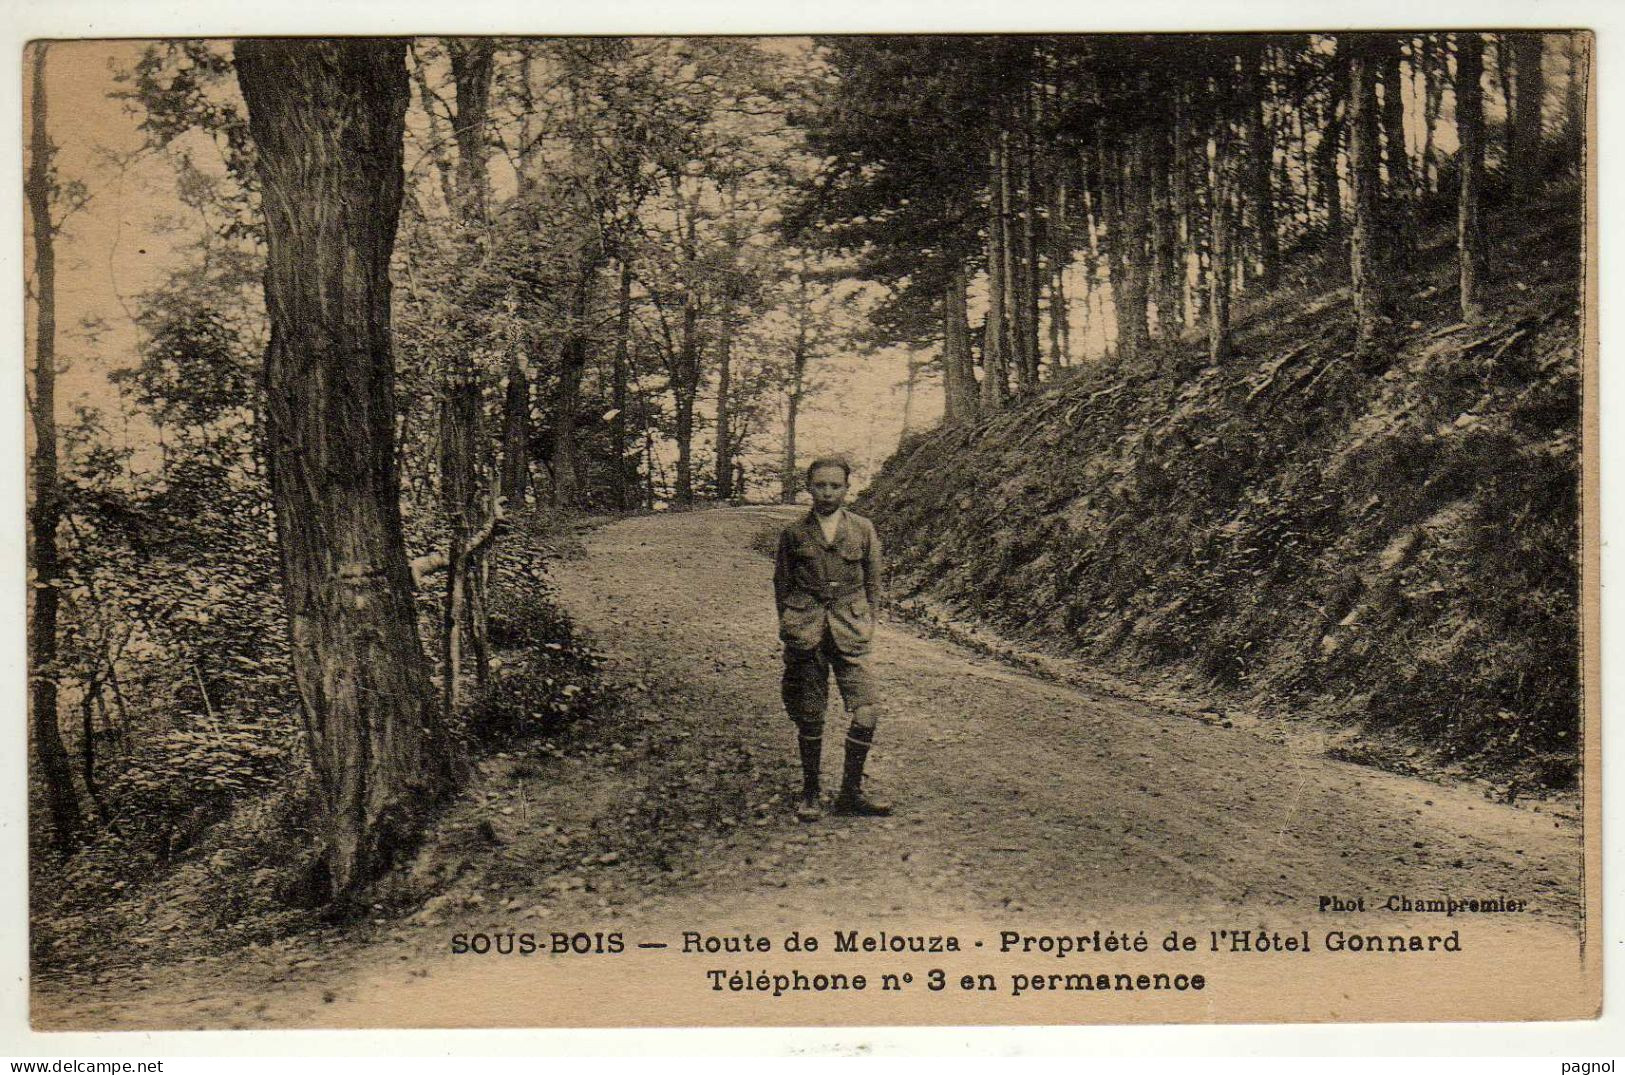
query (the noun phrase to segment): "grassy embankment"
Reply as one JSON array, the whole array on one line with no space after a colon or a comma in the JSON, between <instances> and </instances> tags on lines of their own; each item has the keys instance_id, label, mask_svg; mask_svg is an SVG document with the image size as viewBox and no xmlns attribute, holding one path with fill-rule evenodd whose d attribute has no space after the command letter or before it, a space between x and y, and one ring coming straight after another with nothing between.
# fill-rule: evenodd
<instances>
[{"instance_id":1,"label":"grassy embankment","mask_svg":"<svg viewBox=\"0 0 1625 1075\"><path fill-rule=\"evenodd\" d=\"M891 458L856 507L880 520L893 564L892 592L1128 677L1359 730L1338 748L1348 757L1390 767L1444 769L1492 778L1508 788L1563 788L1575 779L1578 729L1579 199L1570 185L1533 211L1491 216L1493 287L1484 324L1462 324L1457 313L1453 235L1446 212L1415 232L1419 245L1386 346L1364 361L1353 355L1353 318L1344 264L1305 256L1290 264L1282 287L1239 310L1234 358L1214 367L1196 336L1162 346L1142 364L1091 364L996 415L910 440Z\"/></svg>"}]
</instances>

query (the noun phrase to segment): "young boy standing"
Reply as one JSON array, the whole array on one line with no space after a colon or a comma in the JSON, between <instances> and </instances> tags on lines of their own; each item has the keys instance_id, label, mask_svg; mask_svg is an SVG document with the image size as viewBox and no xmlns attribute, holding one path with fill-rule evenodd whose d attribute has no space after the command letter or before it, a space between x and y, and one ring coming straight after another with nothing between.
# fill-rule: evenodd
<instances>
[{"instance_id":1,"label":"young boy standing","mask_svg":"<svg viewBox=\"0 0 1625 1075\"><path fill-rule=\"evenodd\" d=\"M803 774L803 791L796 815L806 822L821 816L819 795L823 725L832 671L849 717L842 785L832 807L838 813L861 816L884 816L891 812L889 805L870 799L862 791L863 770L876 730L878 691L867 663L882 586L881 544L871 521L842 507L849 488L850 464L839 458L818 458L807 468L807 483L814 503L811 511L782 530L776 554L774 584L785 663L781 692L787 712L797 727Z\"/></svg>"}]
</instances>

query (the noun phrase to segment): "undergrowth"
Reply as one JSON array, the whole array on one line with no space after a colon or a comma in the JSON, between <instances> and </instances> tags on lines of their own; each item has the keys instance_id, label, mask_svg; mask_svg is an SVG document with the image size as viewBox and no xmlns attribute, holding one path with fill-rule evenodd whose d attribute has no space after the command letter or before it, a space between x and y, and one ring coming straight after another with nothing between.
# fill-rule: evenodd
<instances>
[{"instance_id":1,"label":"undergrowth","mask_svg":"<svg viewBox=\"0 0 1625 1075\"><path fill-rule=\"evenodd\" d=\"M56 863L43 848L35 848L31 950L35 969L62 972L132 962L169 962L343 925L313 886L319 845L313 821L318 805L293 713L259 723L179 731L151 743L107 780L103 799L115 821L66 863ZM599 673L601 658L577 633L559 606L544 567L569 542L558 519L515 517L493 554L490 594L491 675L457 715L452 734L473 763L493 750L512 749L558 736L577 719L611 703ZM393 902L415 903L433 893L407 890L396 883L386 897Z\"/></svg>"}]
</instances>

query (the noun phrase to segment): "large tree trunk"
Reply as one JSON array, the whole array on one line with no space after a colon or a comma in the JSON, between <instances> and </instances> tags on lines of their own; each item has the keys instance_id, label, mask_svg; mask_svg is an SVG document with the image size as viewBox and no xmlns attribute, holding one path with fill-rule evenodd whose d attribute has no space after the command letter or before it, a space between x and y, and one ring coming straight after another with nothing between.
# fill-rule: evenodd
<instances>
[{"instance_id":1,"label":"large tree trunk","mask_svg":"<svg viewBox=\"0 0 1625 1075\"><path fill-rule=\"evenodd\" d=\"M454 783L454 752L437 715L416 628L416 613L403 537L393 443L394 411L389 265L402 200L404 114L408 96L404 41L370 39L246 39L236 44L236 64L257 154L267 248L266 303L271 332L265 367L268 465L281 554L292 663L323 810L318 829L331 895L352 899L417 842L426 813Z\"/></svg>"},{"instance_id":2,"label":"large tree trunk","mask_svg":"<svg viewBox=\"0 0 1625 1075\"><path fill-rule=\"evenodd\" d=\"M1483 315L1480 294L1486 266L1485 246L1480 218L1485 152L1483 119L1482 74L1483 43L1478 33L1462 32L1456 35L1457 48L1456 117L1459 143L1458 164L1460 179L1457 228L1461 317L1468 322L1480 321Z\"/></svg>"},{"instance_id":3,"label":"large tree trunk","mask_svg":"<svg viewBox=\"0 0 1625 1075\"><path fill-rule=\"evenodd\" d=\"M61 732L58 708L57 630L60 568L57 534L61 513L55 413L55 225L51 213L54 148L48 136L45 73L47 45L39 41L33 46L30 121L30 158L26 186L34 248L35 325L32 421L35 440L31 472L30 552L32 613L28 641L33 734L51 822L52 844L64 855L79 846L84 821L71 776L71 765Z\"/></svg>"},{"instance_id":4,"label":"large tree trunk","mask_svg":"<svg viewBox=\"0 0 1625 1075\"><path fill-rule=\"evenodd\" d=\"M1538 191L1542 170L1542 119L1545 88L1542 60L1544 34L1537 32L1520 32L1512 34L1516 85L1516 102L1513 117L1513 144L1512 177L1515 191L1520 198L1530 198Z\"/></svg>"},{"instance_id":5,"label":"large tree trunk","mask_svg":"<svg viewBox=\"0 0 1625 1075\"><path fill-rule=\"evenodd\" d=\"M1356 351L1368 353L1388 313L1388 297L1391 275L1388 254L1390 248L1382 209L1379 148L1380 127L1375 98L1376 62L1369 38L1362 37L1353 42L1347 60L1353 219L1350 258L1351 278L1356 321Z\"/></svg>"}]
</instances>

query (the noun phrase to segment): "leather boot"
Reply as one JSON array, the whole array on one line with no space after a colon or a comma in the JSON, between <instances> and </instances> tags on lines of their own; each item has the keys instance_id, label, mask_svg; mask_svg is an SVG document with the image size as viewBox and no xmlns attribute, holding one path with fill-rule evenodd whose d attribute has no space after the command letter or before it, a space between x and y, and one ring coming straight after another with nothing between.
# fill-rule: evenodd
<instances>
[{"instance_id":1,"label":"leather boot","mask_svg":"<svg viewBox=\"0 0 1625 1075\"><path fill-rule=\"evenodd\" d=\"M810 737L803 733L798 735L803 777L803 786L801 798L796 810L799 820L810 822L818 820L822 814L820 802L820 779L822 744L822 731Z\"/></svg>"},{"instance_id":2,"label":"leather boot","mask_svg":"<svg viewBox=\"0 0 1625 1075\"><path fill-rule=\"evenodd\" d=\"M845 756L842 787L833 805L837 813L853 816L887 816L893 811L889 803L868 798L862 791L863 770L873 741L874 729L854 724L850 727L845 744Z\"/></svg>"}]
</instances>

